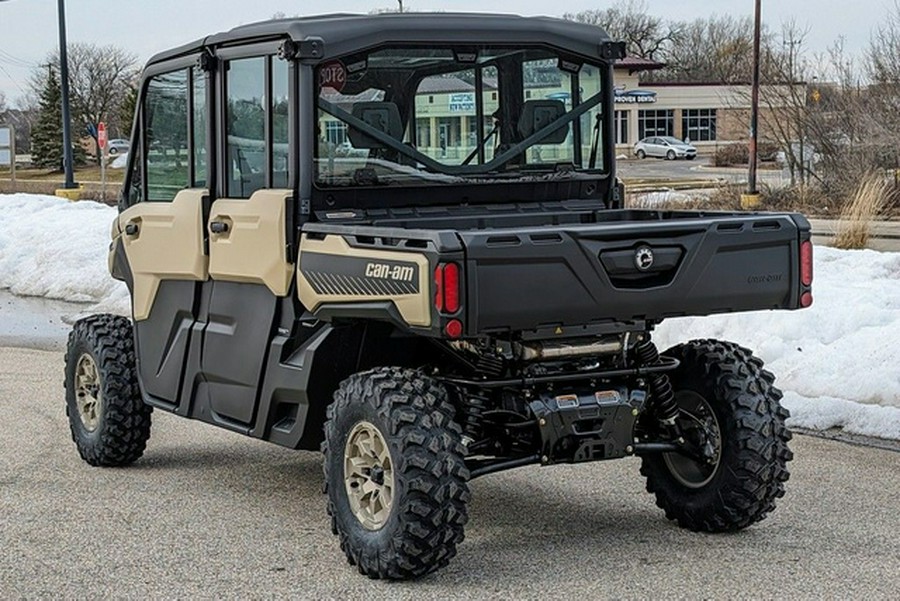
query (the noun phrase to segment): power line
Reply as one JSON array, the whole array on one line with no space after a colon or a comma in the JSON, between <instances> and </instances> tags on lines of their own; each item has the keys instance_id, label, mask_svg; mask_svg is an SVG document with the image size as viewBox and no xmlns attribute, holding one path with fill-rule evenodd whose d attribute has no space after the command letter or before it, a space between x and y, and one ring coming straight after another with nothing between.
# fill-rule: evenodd
<instances>
[{"instance_id":1,"label":"power line","mask_svg":"<svg viewBox=\"0 0 900 601\"><path fill-rule=\"evenodd\" d=\"M0 60L14 66L26 67L27 68L32 68L37 65L33 63L24 59L18 57L0 48Z\"/></svg>"}]
</instances>

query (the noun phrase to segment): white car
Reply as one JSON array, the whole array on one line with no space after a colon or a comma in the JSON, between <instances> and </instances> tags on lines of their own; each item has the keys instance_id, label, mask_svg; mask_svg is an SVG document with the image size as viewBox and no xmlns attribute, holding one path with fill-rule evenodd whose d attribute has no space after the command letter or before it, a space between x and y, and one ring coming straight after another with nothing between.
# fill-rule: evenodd
<instances>
[{"instance_id":1,"label":"white car","mask_svg":"<svg viewBox=\"0 0 900 601\"><path fill-rule=\"evenodd\" d=\"M121 153L127 153L130 148L130 144L129 140L121 139L113 139L108 141L108 153L113 156L117 155Z\"/></svg>"},{"instance_id":2,"label":"white car","mask_svg":"<svg viewBox=\"0 0 900 601\"><path fill-rule=\"evenodd\" d=\"M649 156L654 157L664 158L669 160L682 159L692 160L696 157L697 151L695 147L676 138L669 136L658 136L654 137L648 137L641 140L634 146L634 153L637 158L642 159Z\"/></svg>"}]
</instances>

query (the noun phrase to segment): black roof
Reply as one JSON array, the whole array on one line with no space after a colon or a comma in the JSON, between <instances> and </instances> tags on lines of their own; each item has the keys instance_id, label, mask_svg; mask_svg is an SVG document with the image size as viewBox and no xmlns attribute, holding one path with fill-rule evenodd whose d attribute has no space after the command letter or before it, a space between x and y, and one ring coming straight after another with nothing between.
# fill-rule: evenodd
<instances>
[{"instance_id":1,"label":"black roof","mask_svg":"<svg viewBox=\"0 0 900 601\"><path fill-rule=\"evenodd\" d=\"M490 43L518 45L522 44L545 43L586 57L599 57L599 44L610 40L607 33L599 27L550 17L525 17L514 15L467 13L391 13L378 15L336 14L297 18L270 20L238 27L229 31L215 34L189 44L160 53L150 59L150 64L193 52L203 47L285 38L300 42L308 38L321 38L324 42L323 60L358 50L386 43Z\"/></svg>"}]
</instances>

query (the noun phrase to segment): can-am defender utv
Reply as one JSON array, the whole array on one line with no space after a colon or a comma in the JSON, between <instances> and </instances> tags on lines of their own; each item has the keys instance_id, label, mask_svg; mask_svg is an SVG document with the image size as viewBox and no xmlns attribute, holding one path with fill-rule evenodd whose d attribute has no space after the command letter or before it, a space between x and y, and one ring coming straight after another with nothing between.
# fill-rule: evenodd
<instances>
[{"instance_id":1,"label":"can-am defender utv","mask_svg":"<svg viewBox=\"0 0 900 601\"><path fill-rule=\"evenodd\" d=\"M765 517L785 490L790 435L773 377L747 348L716 340L695 340L658 353L650 334L663 318L765 309L797 309L811 304L812 256L809 223L797 214L627 210L615 175L613 67L624 51L599 28L548 18L454 14L401 14L373 16L338 15L272 21L236 28L155 56L145 68L119 217L113 224L108 266L132 293L132 317L98 315L77 322L68 342L65 389L72 433L81 456L92 465L115 466L134 462L145 451L153 407L296 449L323 450L328 514L348 560L369 577L402 579L420 576L446 565L463 539L472 478L520 466L596 461L638 455L642 474L667 517L692 530L717 532L741 529Z\"/></svg>"}]
</instances>

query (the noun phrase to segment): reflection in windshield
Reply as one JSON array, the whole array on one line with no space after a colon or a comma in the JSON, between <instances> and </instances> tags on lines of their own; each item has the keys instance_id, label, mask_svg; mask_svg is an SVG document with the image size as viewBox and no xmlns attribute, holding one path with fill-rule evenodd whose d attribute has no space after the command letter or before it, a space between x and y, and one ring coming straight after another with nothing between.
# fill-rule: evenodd
<instances>
[{"instance_id":1,"label":"reflection in windshield","mask_svg":"<svg viewBox=\"0 0 900 601\"><path fill-rule=\"evenodd\" d=\"M318 139L316 152L317 184L328 186L363 186L414 183L448 183L573 178L586 171L602 171L601 68L564 59L547 50L471 49L382 49L369 54L332 61L319 68Z\"/></svg>"}]
</instances>

